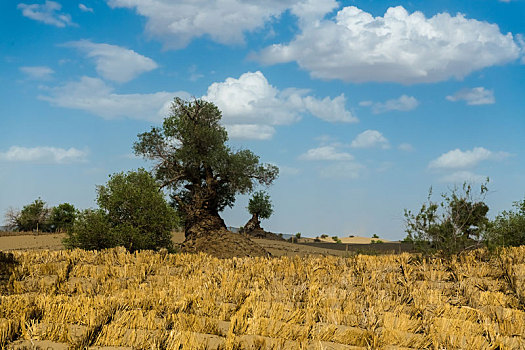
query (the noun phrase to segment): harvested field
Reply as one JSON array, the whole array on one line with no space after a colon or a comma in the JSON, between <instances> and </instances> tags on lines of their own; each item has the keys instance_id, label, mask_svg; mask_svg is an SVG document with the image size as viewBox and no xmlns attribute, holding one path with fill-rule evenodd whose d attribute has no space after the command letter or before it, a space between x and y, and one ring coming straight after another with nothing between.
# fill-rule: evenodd
<instances>
[{"instance_id":1,"label":"harvested field","mask_svg":"<svg viewBox=\"0 0 525 350\"><path fill-rule=\"evenodd\" d=\"M1 255L10 264L3 274L0 302L0 346L10 348L40 346L103 349L340 349L390 348L395 349L525 349L525 247L504 250L503 255L490 257L484 251L475 251L450 261L420 258L409 254L374 256L358 255L346 258L329 256L217 259L204 254L173 254L146 252L129 254L123 248L98 252L74 251L15 251L12 256Z\"/></svg>"}]
</instances>

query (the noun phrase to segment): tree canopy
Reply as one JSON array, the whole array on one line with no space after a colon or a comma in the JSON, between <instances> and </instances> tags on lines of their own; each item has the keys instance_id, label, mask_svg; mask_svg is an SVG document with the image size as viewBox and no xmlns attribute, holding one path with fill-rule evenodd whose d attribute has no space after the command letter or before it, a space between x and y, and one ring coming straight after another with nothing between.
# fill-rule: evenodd
<instances>
[{"instance_id":1,"label":"tree canopy","mask_svg":"<svg viewBox=\"0 0 525 350\"><path fill-rule=\"evenodd\" d=\"M243 149L234 151L226 144L228 137L225 128L220 124L221 112L213 103L199 99L185 101L176 97L171 106L171 114L164 121L162 127L153 127L150 131L138 135L138 140L134 145L135 154L155 162L154 172L157 179L161 182L162 186L171 190L173 200L184 220L186 237L201 235L211 231L226 227L219 214L225 207L234 205L236 194L246 194L252 191L256 183L270 185L278 175L278 168L273 165L260 163L259 157L249 150Z\"/></svg>"},{"instance_id":2,"label":"tree canopy","mask_svg":"<svg viewBox=\"0 0 525 350\"><path fill-rule=\"evenodd\" d=\"M489 220L486 216L489 208L483 201L484 196L488 190L485 182L480 187L479 195L475 196L472 184L464 183L462 187L453 189L450 194L442 194L442 202L438 203L431 200L432 189L430 189L427 202L423 204L417 215L408 210L405 210L406 231L408 235L406 240L416 243L416 247L423 250L428 249L437 250L447 254L453 254L480 244L480 239L489 224Z\"/></svg>"},{"instance_id":3,"label":"tree canopy","mask_svg":"<svg viewBox=\"0 0 525 350\"><path fill-rule=\"evenodd\" d=\"M172 248L171 231L177 224L177 218L175 210L169 206L159 185L151 175L143 169L135 171L113 174L105 186L99 186L97 200L100 209L83 211L75 222L74 227L66 242L66 246L87 249L100 249L118 246L123 246L130 251L146 249Z\"/></svg>"}]
</instances>

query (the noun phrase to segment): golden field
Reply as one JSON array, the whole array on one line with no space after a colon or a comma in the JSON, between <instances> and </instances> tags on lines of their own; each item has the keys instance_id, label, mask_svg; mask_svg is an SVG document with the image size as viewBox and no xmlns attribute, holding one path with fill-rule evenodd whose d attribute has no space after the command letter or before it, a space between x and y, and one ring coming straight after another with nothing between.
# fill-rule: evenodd
<instances>
[{"instance_id":1,"label":"golden field","mask_svg":"<svg viewBox=\"0 0 525 350\"><path fill-rule=\"evenodd\" d=\"M155 253L147 251L131 254L122 249L93 252L79 250L37 251L16 251L11 257L3 254L0 305L0 347L11 348L177 349L440 349L525 349L525 247L507 249L497 256L491 256L483 251L475 251L449 261L406 254L377 256L358 255L347 257L326 256L216 259L205 255Z\"/></svg>"}]
</instances>

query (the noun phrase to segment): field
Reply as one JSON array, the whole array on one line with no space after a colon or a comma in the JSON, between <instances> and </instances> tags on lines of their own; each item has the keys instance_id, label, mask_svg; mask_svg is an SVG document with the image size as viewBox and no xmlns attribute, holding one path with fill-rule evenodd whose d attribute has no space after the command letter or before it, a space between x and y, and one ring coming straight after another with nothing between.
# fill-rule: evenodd
<instances>
[{"instance_id":1,"label":"field","mask_svg":"<svg viewBox=\"0 0 525 350\"><path fill-rule=\"evenodd\" d=\"M2 265L0 284L0 345L7 348L182 349L362 349L370 348L411 349L525 349L525 247L506 250L501 256L490 256L482 251L475 251L450 261L420 258L409 254L375 256L359 255L348 257L325 256L216 259L203 254L174 254L147 252L130 254L121 248L99 252L75 251L16 251L11 254L1 253Z\"/></svg>"}]
</instances>

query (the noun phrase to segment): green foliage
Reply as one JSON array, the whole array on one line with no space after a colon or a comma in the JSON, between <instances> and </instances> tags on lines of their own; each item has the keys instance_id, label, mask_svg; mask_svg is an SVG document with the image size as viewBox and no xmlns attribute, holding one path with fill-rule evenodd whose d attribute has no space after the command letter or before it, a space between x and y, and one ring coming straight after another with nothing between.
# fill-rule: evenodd
<instances>
[{"instance_id":1,"label":"green foliage","mask_svg":"<svg viewBox=\"0 0 525 350\"><path fill-rule=\"evenodd\" d=\"M45 202L39 198L34 201L34 202L23 207L19 214L18 218L16 220L16 225L19 231L32 231L36 230L41 231L47 231L48 229L46 224L49 216L49 210L46 206Z\"/></svg>"},{"instance_id":2,"label":"green foliage","mask_svg":"<svg viewBox=\"0 0 525 350\"><path fill-rule=\"evenodd\" d=\"M301 237L301 233L299 232L295 234L295 237L298 239L302 238Z\"/></svg>"},{"instance_id":3,"label":"green foliage","mask_svg":"<svg viewBox=\"0 0 525 350\"><path fill-rule=\"evenodd\" d=\"M99 186L97 200L100 210L83 212L75 223L73 230L66 244L70 247L78 247L86 249L100 249L117 246L123 246L130 251L146 249L172 248L171 231L176 224L177 217L174 209L169 206L164 197L159 185L151 175L143 169L133 172L112 174L106 186Z\"/></svg>"},{"instance_id":4,"label":"green foliage","mask_svg":"<svg viewBox=\"0 0 525 350\"><path fill-rule=\"evenodd\" d=\"M278 168L272 165L259 163L259 157L247 149L234 151L225 144L228 139L226 129L220 124L221 112L213 103L202 100L186 101L176 97L171 107L171 115L165 119L161 128L153 128L148 132L137 135L139 139L134 145L134 153L155 162L154 174L164 187L171 189L174 202L184 218L187 233L192 226L196 226L210 216L218 217L218 213L228 206L233 206L236 194L246 194L252 191L256 182L268 186L278 177ZM211 220L216 223L222 220Z\"/></svg>"},{"instance_id":5,"label":"green foliage","mask_svg":"<svg viewBox=\"0 0 525 350\"><path fill-rule=\"evenodd\" d=\"M405 217L406 231L408 235L406 241L412 241L417 249L423 251L431 251L436 250L448 255L455 254L469 248L479 246L481 236L487 227L489 221L486 215L489 209L483 201L487 190L487 181L480 186L479 194L475 196L471 185L467 183L463 184L462 188L454 188L450 194L441 194L442 199L440 203L431 201L432 189L430 189L427 200L416 215L405 208Z\"/></svg>"},{"instance_id":6,"label":"green foliage","mask_svg":"<svg viewBox=\"0 0 525 350\"><path fill-rule=\"evenodd\" d=\"M325 239L329 236L326 234L322 234L320 237L324 239Z\"/></svg>"},{"instance_id":7,"label":"green foliage","mask_svg":"<svg viewBox=\"0 0 525 350\"><path fill-rule=\"evenodd\" d=\"M516 246L525 245L525 198L523 201L514 203L513 205L515 209L514 211L504 211L501 213L492 221L486 236L486 240L490 247L499 246Z\"/></svg>"},{"instance_id":8,"label":"green foliage","mask_svg":"<svg viewBox=\"0 0 525 350\"><path fill-rule=\"evenodd\" d=\"M77 215L77 211L73 205L68 203L64 203L52 208L47 224L50 230L57 232L65 232L71 229L75 220Z\"/></svg>"},{"instance_id":9,"label":"green foliage","mask_svg":"<svg viewBox=\"0 0 525 350\"><path fill-rule=\"evenodd\" d=\"M75 221L72 230L67 232L67 236L64 240L64 245L68 248L79 248L87 250L98 250L113 247L117 245L112 233L111 226L107 214L101 209L95 210L89 209L80 212Z\"/></svg>"},{"instance_id":10,"label":"green foliage","mask_svg":"<svg viewBox=\"0 0 525 350\"><path fill-rule=\"evenodd\" d=\"M376 240L372 239L371 242L371 244L380 244L384 243L382 240L378 239Z\"/></svg>"},{"instance_id":11,"label":"green foliage","mask_svg":"<svg viewBox=\"0 0 525 350\"><path fill-rule=\"evenodd\" d=\"M332 236L332 238L336 243L339 239L338 236Z\"/></svg>"},{"instance_id":12,"label":"green foliage","mask_svg":"<svg viewBox=\"0 0 525 350\"><path fill-rule=\"evenodd\" d=\"M258 191L253 194L254 195L250 198L249 203L247 208L250 214L255 215L259 218L264 219L268 219L272 215L273 211L272 203L269 196L266 192L262 191Z\"/></svg>"},{"instance_id":13,"label":"green foliage","mask_svg":"<svg viewBox=\"0 0 525 350\"><path fill-rule=\"evenodd\" d=\"M376 239L380 237L376 234L374 234L373 233L372 238L376 238Z\"/></svg>"}]
</instances>

